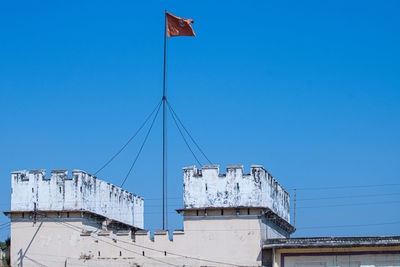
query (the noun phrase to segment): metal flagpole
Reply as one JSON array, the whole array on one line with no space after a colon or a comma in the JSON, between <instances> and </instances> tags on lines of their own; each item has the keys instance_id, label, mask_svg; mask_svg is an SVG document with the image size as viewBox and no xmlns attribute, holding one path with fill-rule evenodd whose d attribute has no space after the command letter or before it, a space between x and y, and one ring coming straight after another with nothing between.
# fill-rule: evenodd
<instances>
[{"instance_id":1,"label":"metal flagpole","mask_svg":"<svg viewBox=\"0 0 400 267\"><path fill-rule=\"evenodd\" d=\"M294 215L293 222L293 226L295 226L296 220L296 196L297 198L296 193L296 189L294 189Z\"/></svg>"},{"instance_id":2,"label":"metal flagpole","mask_svg":"<svg viewBox=\"0 0 400 267\"><path fill-rule=\"evenodd\" d=\"M162 99L163 109L163 165L163 175L162 173L163 179L163 228L161 229L165 230L165 197L166 199L165 192L166 185L165 182L165 175L166 177L165 169L166 161L165 163L166 157L166 137L165 139L166 126L165 122L166 116L166 89L165 91L166 85L166 54L167 32L167 19L166 12L167 12L165 9L165 17L164 38L164 58L163 79L163 95Z\"/></svg>"}]
</instances>

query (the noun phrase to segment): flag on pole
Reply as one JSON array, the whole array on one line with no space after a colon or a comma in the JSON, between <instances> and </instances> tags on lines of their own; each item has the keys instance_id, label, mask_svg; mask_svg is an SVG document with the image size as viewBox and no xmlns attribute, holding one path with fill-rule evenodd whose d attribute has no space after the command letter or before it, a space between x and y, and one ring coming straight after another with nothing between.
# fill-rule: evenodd
<instances>
[{"instance_id":1,"label":"flag on pole","mask_svg":"<svg viewBox=\"0 0 400 267\"><path fill-rule=\"evenodd\" d=\"M189 19L184 19L173 15L166 12L167 28L167 37L184 36L195 36L195 34L190 24L194 22L193 20Z\"/></svg>"}]
</instances>

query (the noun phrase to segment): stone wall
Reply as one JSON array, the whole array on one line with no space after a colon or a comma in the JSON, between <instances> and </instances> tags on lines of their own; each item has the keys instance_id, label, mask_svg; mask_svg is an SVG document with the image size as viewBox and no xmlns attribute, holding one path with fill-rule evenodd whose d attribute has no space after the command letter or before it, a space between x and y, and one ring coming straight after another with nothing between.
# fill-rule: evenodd
<instances>
[{"instance_id":1,"label":"stone wall","mask_svg":"<svg viewBox=\"0 0 400 267\"><path fill-rule=\"evenodd\" d=\"M11 205L11 211L34 211L35 209L39 211L69 211L86 210L119 222L143 229L144 225L143 210L144 212L144 200L140 197L107 182L98 179L94 176L80 170L72 170L72 177L68 177L68 170L55 170L51 171L51 177L47 179L45 170L32 170L30 171L20 171L12 172L11 179L12 188Z\"/></svg>"},{"instance_id":2,"label":"stone wall","mask_svg":"<svg viewBox=\"0 0 400 267\"><path fill-rule=\"evenodd\" d=\"M282 186L260 165L252 165L250 174L244 174L243 165L233 165L227 166L226 174L219 174L219 165L207 165L199 169L194 166L184 168L184 208L231 207L268 207L286 221L290 223L290 214L289 210L290 196Z\"/></svg>"}]
</instances>

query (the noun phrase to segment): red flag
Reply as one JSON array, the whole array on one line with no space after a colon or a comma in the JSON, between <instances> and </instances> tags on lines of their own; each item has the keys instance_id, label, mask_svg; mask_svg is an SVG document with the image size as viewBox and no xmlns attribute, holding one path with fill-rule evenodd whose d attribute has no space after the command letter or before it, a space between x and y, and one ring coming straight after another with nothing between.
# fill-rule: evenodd
<instances>
[{"instance_id":1,"label":"red flag","mask_svg":"<svg viewBox=\"0 0 400 267\"><path fill-rule=\"evenodd\" d=\"M189 19L184 19L173 15L166 12L167 26L167 37L184 36L195 36L195 34L190 24L194 22L193 20Z\"/></svg>"}]
</instances>

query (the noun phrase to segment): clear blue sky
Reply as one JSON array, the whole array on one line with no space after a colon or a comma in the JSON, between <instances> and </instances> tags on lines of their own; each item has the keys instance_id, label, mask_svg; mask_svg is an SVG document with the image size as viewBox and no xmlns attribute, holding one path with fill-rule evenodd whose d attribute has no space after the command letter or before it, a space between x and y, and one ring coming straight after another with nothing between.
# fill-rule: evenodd
<instances>
[{"instance_id":1,"label":"clear blue sky","mask_svg":"<svg viewBox=\"0 0 400 267\"><path fill-rule=\"evenodd\" d=\"M78 168L92 173L117 151L139 126L161 97L162 80L164 8L178 16L194 19L195 37L169 38L168 61L168 98L178 114L213 162L221 164L222 171L229 164L244 164L248 173L250 164L261 164L288 189L297 188L298 205L295 236L364 235L400 235L400 178L399 174L400 142L400 23L399 19L400 3L395 1L179 1L81 1L5 1L0 4L0 141L1 210L8 210L10 201L10 172L14 170ZM125 188L146 198L145 223L148 229L161 229L161 122L160 117ZM168 185L170 201L169 229L182 229L181 219L173 210L182 206L182 167L193 165L195 161L183 143L170 118L169 123ZM143 139L143 133L111 165L98 175L101 179L120 185ZM301 190L307 188L357 186L376 185L380 186ZM8 228L0 230L0 237L5 238L8 234ZM7 217L1 216L0 223L7 222Z\"/></svg>"}]
</instances>

